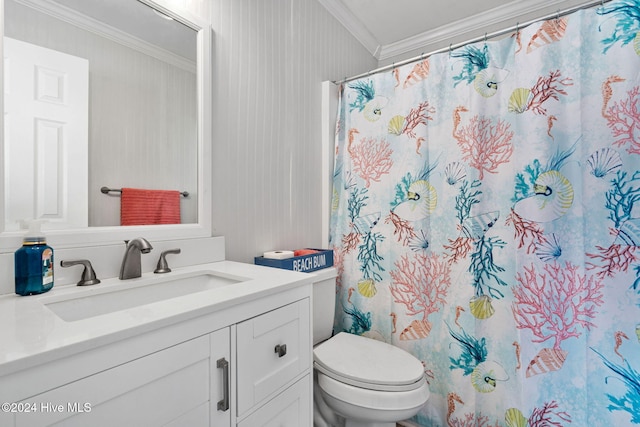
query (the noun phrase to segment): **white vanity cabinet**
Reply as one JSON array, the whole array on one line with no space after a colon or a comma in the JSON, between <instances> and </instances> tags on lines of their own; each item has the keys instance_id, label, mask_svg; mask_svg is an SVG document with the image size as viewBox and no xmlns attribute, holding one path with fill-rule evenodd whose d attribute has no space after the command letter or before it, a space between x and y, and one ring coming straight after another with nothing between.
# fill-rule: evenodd
<instances>
[{"instance_id":1,"label":"white vanity cabinet","mask_svg":"<svg viewBox=\"0 0 640 427\"><path fill-rule=\"evenodd\" d=\"M312 392L310 286L303 286L176 323L168 322L166 326L63 357L46 364L0 377L0 401L16 402L16 411L0 415L0 424L27 427L58 425L67 426L99 426L244 427L270 426L303 427L312 425Z\"/></svg>"}]
</instances>

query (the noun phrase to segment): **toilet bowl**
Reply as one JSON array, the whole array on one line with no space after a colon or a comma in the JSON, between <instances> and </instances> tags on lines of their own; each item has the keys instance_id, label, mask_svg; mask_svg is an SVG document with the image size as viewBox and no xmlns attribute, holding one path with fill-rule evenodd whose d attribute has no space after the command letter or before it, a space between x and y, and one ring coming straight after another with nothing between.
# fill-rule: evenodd
<instances>
[{"instance_id":1,"label":"toilet bowl","mask_svg":"<svg viewBox=\"0 0 640 427\"><path fill-rule=\"evenodd\" d=\"M429 389L425 379L424 368L421 362L409 353L399 348L377 340L343 332L331 337L335 300L335 269L327 269L316 273L318 278L314 284L314 348L314 426L319 427L395 427L396 422L410 418L415 415L426 402L429 396Z\"/></svg>"},{"instance_id":2,"label":"toilet bowl","mask_svg":"<svg viewBox=\"0 0 640 427\"><path fill-rule=\"evenodd\" d=\"M335 413L344 418L346 427L365 426L370 427L395 426L395 422L413 417L427 401L429 394L422 364L414 357L400 348L368 338L342 332L314 348L314 363L320 396Z\"/></svg>"},{"instance_id":3,"label":"toilet bowl","mask_svg":"<svg viewBox=\"0 0 640 427\"><path fill-rule=\"evenodd\" d=\"M426 402L429 394L425 387L407 392L384 392L365 390L335 381L329 377L319 374L318 384L322 398L329 408L344 419L344 427L396 427L396 422L410 418L415 415Z\"/></svg>"}]
</instances>

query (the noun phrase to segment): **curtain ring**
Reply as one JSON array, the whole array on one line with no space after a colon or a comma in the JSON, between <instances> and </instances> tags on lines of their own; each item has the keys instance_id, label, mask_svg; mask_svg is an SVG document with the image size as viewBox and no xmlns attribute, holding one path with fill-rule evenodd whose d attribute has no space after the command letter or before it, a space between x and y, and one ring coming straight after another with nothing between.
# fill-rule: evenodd
<instances>
[{"instance_id":1,"label":"curtain ring","mask_svg":"<svg viewBox=\"0 0 640 427\"><path fill-rule=\"evenodd\" d=\"M516 37L519 33L519 22L517 22L516 25Z\"/></svg>"},{"instance_id":2,"label":"curtain ring","mask_svg":"<svg viewBox=\"0 0 640 427\"><path fill-rule=\"evenodd\" d=\"M449 58L451 57L452 49L452 43L450 43L449 48Z\"/></svg>"},{"instance_id":3,"label":"curtain ring","mask_svg":"<svg viewBox=\"0 0 640 427\"><path fill-rule=\"evenodd\" d=\"M556 15L556 21L558 21L560 16L560 12L558 8Z\"/></svg>"}]
</instances>

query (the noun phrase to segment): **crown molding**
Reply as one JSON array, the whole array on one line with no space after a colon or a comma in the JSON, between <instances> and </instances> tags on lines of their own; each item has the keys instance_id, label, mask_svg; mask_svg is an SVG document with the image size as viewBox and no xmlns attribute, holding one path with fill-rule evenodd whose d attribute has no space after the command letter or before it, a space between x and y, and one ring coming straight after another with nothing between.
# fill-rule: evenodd
<instances>
[{"instance_id":1,"label":"crown molding","mask_svg":"<svg viewBox=\"0 0 640 427\"><path fill-rule=\"evenodd\" d=\"M135 50L182 69L195 73L196 71L196 64L194 62L168 51L106 24L100 21L87 16L63 5L46 0L14 0L15 2L23 5L103 37L122 45Z\"/></svg>"},{"instance_id":2,"label":"crown molding","mask_svg":"<svg viewBox=\"0 0 640 427\"><path fill-rule=\"evenodd\" d=\"M460 42L480 36L490 28L497 30L531 20L544 15L583 3L585 0L547 0L543 2L532 0L516 0L467 18L456 21L390 44L381 45L376 38L349 9L342 3L349 0L318 0L335 18L345 26L360 43L379 61L385 61L411 52L422 51L426 52L447 46L453 40Z\"/></svg>"},{"instance_id":3,"label":"crown molding","mask_svg":"<svg viewBox=\"0 0 640 427\"><path fill-rule=\"evenodd\" d=\"M488 10L474 16L460 20L394 43L382 46L376 59L383 61L409 52L432 47L444 47L454 38L463 40L481 36L483 31L486 32L486 28L497 27L514 26L519 21L527 21L549 13L554 10L560 10L577 2L570 0L554 0L533 3L517 0L499 7Z\"/></svg>"},{"instance_id":4,"label":"crown molding","mask_svg":"<svg viewBox=\"0 0 640 427\"><path fill-rule=\"evenodd\" d=\"M377 58L380 53L381 47L380 43L376 38L351 11L344 4L342 0L318 0L321 5L323 6L371 53L371 55Z\"/></svg>"}]
</instances>

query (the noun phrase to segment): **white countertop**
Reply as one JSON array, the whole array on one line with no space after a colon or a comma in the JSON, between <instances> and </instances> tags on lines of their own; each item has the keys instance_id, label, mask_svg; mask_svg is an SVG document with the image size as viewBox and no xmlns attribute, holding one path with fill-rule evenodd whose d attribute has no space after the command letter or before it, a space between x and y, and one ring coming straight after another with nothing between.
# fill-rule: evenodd
<instances>
[{"instance_id":1,"label":"white countertop","mask_svg":"<svg viewBox=\"0 0 640 427\"><path fill-rule=\"evenodd\" d=\"M67 354L78 352L121 339L207 314L295 287L308 284L313 280L313 275L229 261L222 261L213 263L177 268L166 274L145 273L141 278L121 281L117 278L103 280L101 284L84 287L70 285L55 287L47 293L35 296L0 295L0 376L57 358ZM124 310L73 321L64 321L44 304L66 299L78 298L104 292L108 289L120 289L142 285L150 280L167 279L187 273L207 271L224 276L244 279L237 283L139 306Z\"/></svg>"}]
</instances>

